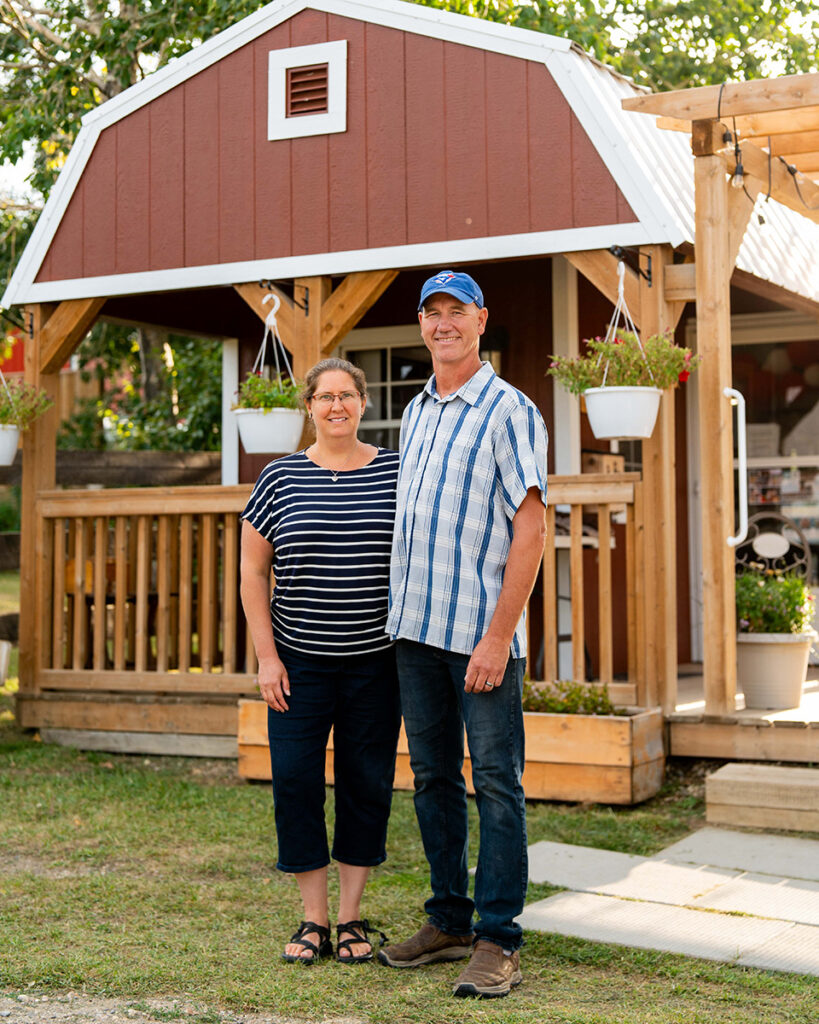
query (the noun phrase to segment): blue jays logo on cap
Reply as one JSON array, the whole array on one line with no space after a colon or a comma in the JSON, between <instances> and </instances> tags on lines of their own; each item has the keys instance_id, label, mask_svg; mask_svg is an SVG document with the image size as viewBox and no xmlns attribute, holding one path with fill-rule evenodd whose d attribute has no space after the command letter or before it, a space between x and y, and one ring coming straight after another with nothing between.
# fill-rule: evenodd
<instances>
[{"instance_id":1,"label":"blue jays logo on cap","mask_svg":"<svg viewBox=\"0 0 819 1024\"><path fill-rule=\"evenodd\" d=\"M482 291L472 277L465 273L444 270L429 278L422 287L419 304L419 310L423 308L425 300L431 295L437 293L443 293L451 295L467 304L474 302L479 308L483 308L484 302Z\"/></svg>"}]
</instances>

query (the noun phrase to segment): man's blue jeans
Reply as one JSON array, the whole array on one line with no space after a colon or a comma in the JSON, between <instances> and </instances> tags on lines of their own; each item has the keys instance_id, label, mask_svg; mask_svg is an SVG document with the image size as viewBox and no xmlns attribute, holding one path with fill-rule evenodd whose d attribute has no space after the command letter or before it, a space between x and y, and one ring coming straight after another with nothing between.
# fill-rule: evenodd
<instances>
[{"instance_id":1,"label":"man's blue jeans","mask_svg":"<svg viewBox=\"0 0 819 1024\"><path fill-rule=\"evenodd\" d=\"M469 657L407 640L397 640L396 648L402 708L415 781L415 807L430 871L432 895L424 906L430 921L448 934L463 935L472 932L473 909L477 911L475 935L513 951L521 945L522 933L514 918L523 910L528 874L525 798L521 781L524 765L524 727L521 701L525 660L510 658L502 684L489 693L465 693L464 678ZM466 788L462 773L465 725L480 823L480 844L473 902L468 895L468 833Z\"/></svg>"}]
</instances>

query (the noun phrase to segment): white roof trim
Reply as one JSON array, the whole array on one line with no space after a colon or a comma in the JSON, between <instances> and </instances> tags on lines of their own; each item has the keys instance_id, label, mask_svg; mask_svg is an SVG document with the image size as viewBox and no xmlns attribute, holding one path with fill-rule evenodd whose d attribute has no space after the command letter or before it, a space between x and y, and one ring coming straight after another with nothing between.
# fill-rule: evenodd
<instances>
[{"instance_id":1,"label":"white roof trim","mask_svg":"<svg viewBox=\"0 0 819 1024\"><path fill-rule=\"evenodd\" d=\"M26 301L39 302L222 286L256 280L320 275L343 274L358 271L438 265L543 255L606 248L612 245L643 245L654 241L639 222L562 230L444 241L419 244L306 255L145 272L35 283L26 289Z\"/></svg>"},{"instance_id":2,"label":"white roof trim","mask_svg":"<svg viewBox=\"0 0 819 1024\"><path fill-rule=\"evenodd\" d=\"M669 216L669 209L657 191L653 182L630 153L631 141L624 133L618 118L613 118L595 90L593 81L586 73L585 60L572 54L552 53L544 61L545 65L606 165L617 185L637 217L645 226L654 243L667 242L676 248L688 237L673 217ZM636 116L624 112L623 117Z\"/></svg>"},{"instance_id":3,"label":"white roof trim","mask_svg":"<svg viewBox=\"0 0 819 1024\"><path fill-rule=\"evenodd\" d=\"M202 71L301 11L309 8L476 48L542 62L545 52L568 52L573 45L565 39L442 11L399 0L275 0L154 73L84 116L81 130L34 230L33 234L0 302L3 307L38 300L39 288L34 282L93 148L101 131Z\"/></svg>"}]
</instances>

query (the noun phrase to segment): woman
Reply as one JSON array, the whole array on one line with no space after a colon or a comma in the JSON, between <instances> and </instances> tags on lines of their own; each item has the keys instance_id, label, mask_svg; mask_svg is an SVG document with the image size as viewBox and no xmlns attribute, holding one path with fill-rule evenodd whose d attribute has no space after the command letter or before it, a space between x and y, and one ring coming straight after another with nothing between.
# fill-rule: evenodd
<instances>
[{"instance_id":1,"label":"woman","mask_svg":"<svg viewBox=\"0 0 819 1024\"><path fill-rule=\"evenodd\" d=\"M296 874L304 906L304 920L281 955L288 962L312 963L331 954L326 873L330 858L324 818L325 750L331 726L334 730L335 830L332 856L338 863L340 885L336 958L342 963L357 963L374 957L366 920L361 920L360 903L370 867L383 862L400 718L394 652L385 631L398 454L360 441L356 433L366 405L366 382L362 371L343 359L325 359L307 373L302 397L316 430L316 442L303 451L271 462L262 472L242 516L241 594L259 662L258 685L268 707L268 725L279 854L278 869ZM271 566L277 583L270 600Z\"/></svg>"}]
</instances>

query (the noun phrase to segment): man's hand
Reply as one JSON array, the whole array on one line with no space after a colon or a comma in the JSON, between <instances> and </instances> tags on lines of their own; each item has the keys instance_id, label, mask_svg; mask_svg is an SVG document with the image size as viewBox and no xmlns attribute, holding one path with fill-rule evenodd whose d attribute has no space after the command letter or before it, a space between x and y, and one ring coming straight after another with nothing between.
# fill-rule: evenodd
<instances>
[{"instance_id":1,"label":"man's hand","mask_svg":"<svg viewBox=\"0 0 819 1024\"><path fill-rule=\"evenodd\" d=\"M273 657L260 661L257 677L258 685L262 696L266 703L275 711L284 712L290 709L285 697L290 695L290 687L288 675L284 665L278 657Z\"/></svg>"},{"instance_id":2,"label":"man's hand","mask_svg":"<svg viewBox=\"0 0 819 1024\"><path fill-rule=\"evenodd\" d=\"M510 654L510 643L494 639L487 633L475 648L468 664L465 676L465 691L474 693L489 692L502 684Z\"/></svg>"}]
</instances>

